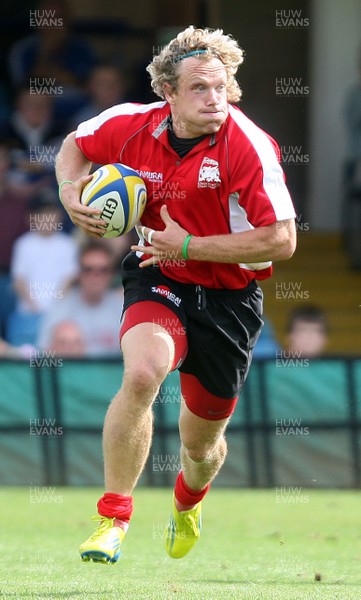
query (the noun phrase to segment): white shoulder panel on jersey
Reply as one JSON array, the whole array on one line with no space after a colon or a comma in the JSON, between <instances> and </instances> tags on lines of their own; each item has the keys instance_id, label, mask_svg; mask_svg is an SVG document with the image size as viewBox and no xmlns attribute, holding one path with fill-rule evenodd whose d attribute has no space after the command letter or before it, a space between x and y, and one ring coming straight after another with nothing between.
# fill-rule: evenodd
<instances>
[{"instance_id":1,"label":"white shoulder panel on jersey","mask_svg":"<svg viewBox=\"0 0 361 600\"><path fill-rule=\"evenodd\" d=\"M97 116L85 121L78 126L76 133L76 138L91 135L103 125L107 121L115 117L120 116L131 115L150 112L155 109L164 107L166 103L165 101L153 102L155 103L146 104L124 103L117 105L105 110Z\"/></svg>"},{"instance_id":2,"label":"white shoulder panel on jersey","mask_svg":"<svg viewBox=\"0 0 361 600\"><path fill-rule=\"evenodd\" d=\"M285 183L282 169L279 163L274 149L271 142L263 131L241 112L230 105L229 110L230 115L234 121L251 142L258 156L262 166L263 172L263 185L275 212L277 220L291 219L296 217L291 198Z\"/></svg>"},{"instance_id":3,"label":"white shoulder panel on jersey","mask_svg":"<svg viewBox=\"0 0 361 600\"><path fill-rule=\"evenodd\" d=\"M230 227L232 233L235 233L247 231L254 229L253 225L248 221L247 214L244 208L238 204L239 197L239 193L232 193L229 197L229 205ZM259 270L269 268L272 264L271 260L266 262L256 263L243 263L239 264L240 267L245 269L252 270Z\"/></svg>"}]
</instances>

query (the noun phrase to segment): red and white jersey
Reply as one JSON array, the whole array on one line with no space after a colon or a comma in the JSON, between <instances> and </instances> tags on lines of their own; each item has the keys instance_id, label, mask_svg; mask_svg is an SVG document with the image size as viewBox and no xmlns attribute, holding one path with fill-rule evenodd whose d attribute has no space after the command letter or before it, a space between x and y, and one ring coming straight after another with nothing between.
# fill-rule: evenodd
<instances>
[{"instance_id":1,"label":"red and white jersey","mask_svg":"<svg viewBox=\"0 0 361 600\"><path fill-rule=\"evenodd\" d=\"M97 164L104 164L120 162L136 169L147 184L148 200L141 224L156 230L164 230L164 224L160 216L160 207L166 203L171 218L187 231L196 236L208 236L241 232L268 225L280 220L295 218L295 213L278 159L279 151L275 142L234 106L230 105L227 120L216 134L207 136L182 159L169 144L167 132L169 125L170 108L168 102L157 102L145 105L127 103L112 107L98 116L80 124L76 133L76 140L80 149L87 158ZM166 260L159 265L165 275L180 282L198 284L211 288L237 289L245 287L252 279L263 279L269 277L272 271L271 262L251 264L233 264L198 261Z\"/></svg>"}]
</instances>

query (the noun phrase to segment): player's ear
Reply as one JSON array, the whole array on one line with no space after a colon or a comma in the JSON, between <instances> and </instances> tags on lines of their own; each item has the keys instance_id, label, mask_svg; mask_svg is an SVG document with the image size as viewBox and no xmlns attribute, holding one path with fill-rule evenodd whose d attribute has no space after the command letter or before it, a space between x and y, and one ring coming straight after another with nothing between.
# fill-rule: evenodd
<instances>
[{"instance_id":1,"label":"player's ear","mask_svg":"<svg viewBox=\"0 0 361 600\"><path fill-rule=\"evenodd\" d=\"M174 104L174 102L176 94L176 88L169 83L165 82L163 85L163 91L165 98L169 104Z\"/></svg>"}]
</instances>

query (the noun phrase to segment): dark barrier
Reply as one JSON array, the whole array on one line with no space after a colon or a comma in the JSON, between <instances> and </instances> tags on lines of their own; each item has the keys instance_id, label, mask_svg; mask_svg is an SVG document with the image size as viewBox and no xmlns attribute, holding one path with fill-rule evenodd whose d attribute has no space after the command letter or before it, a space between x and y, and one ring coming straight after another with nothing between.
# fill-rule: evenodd
<instances>
[{"instance_id":1,"label":"dark barrier","mask_svg":"<svg viewBox=\"0 0 361 600\"><path fill-rule=\"evenodd\" d=\"M228 428L227 437L229 451L226 463L214 484L219 486L260 487L289 486L359 488L361 484L360 436L361 432L361 359L296 360L284 358L275 360L254 362L246 385ZM101 429L108 404L120 385L123 365L120 361L70 361L46 358L29 361L0 361L0 479L2 483L12 485L103 485L102 466ZM179 468L179 439L177 425L180 402L178 373L172 373L163 384L154 406L155 432L151 452L140 483L144 485L161 486L172 485Z\"/></svg>"}]
</instances>

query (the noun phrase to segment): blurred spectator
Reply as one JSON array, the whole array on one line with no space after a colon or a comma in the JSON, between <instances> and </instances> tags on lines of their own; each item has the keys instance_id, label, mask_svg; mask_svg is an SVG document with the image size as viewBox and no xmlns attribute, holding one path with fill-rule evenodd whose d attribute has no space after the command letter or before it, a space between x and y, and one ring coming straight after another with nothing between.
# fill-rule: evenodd
<instances>
[{"instance_id":1,"label":"blurred spectator","mask_svg":"<svg viewBox=\"0 0 361 600\"><path fill-rule=\"evenodd\" d=\"M89 44L83 38L71 31L71 15L69 9L70 4L64 0L45 0L36 8L32 9L31 23L35 30L33 34L16 42L10 50L9 55L9 70L12 83L16 86L29 86L30 79L37 81L38 86L43 85L44 81L51 81L53 86L58 90L55 96L57 114L64 118L70 118L82 105L85 99L84 84L96 62L95 53Z\"/></svg>"},{"instance_id":2,"label":"blurred spectator","mask_svg":"<svg viewBox=\"0 0 361 600\"><path fill-rule=\"evenodd\" d=\"M44 190L30 203L30 230L15 241L12 259L11 272L14 288L17 295L17 305L15 310L10 316L8 322L7 341L14 345L20 345L26 343L35 344L40 318L47 311L54 300L63 296L65 290L77 275L78 271L77 257L78 247L75 241L67 234L63 232L60 217L59 203L54 190Z\"/></svg>"},{"instance_id":3,"label":"blurred spectator","mask_svg":"<svg viewBox=\"0 0 361 600\"><path fill-rule=\"evenodd\" d=\"M28 88L22 88L17 96L15 109L8 120L0 125L0 137L7 142L11 151L11 166L13 178L17 183L32 183L44 178L47 185L53 183L55 188L54 166L56 157L63 135L62 127L54 120L53 111L53 100L49 95L41 94L30 94Z\"/></svg>"},{"instance_id":4,"label":"blurred spectator","mask_svg":"<svg viewBox=\"0 0 361 600\"><path fill-rule=\"evenodd\" d=\"M300 306L292 310L289 316L287 328L287 350L293 354L305 358L316 358L323 355L328 341L328 326L325 313L322 308L312 305Z\"/></svg>"},{"instance_id":5,"label":"blurred spectator","mask_svg":"<svg viewBox=\"0 0 361 600\"><path fill-rule=\"evenodd\" d=\"M85 340L84 335L80 327L72 321L68 320L56 324L52 330L48 348L45 349L46 353L54 356L68 358L81 358L85 356ZM0 338L0 358L13 359L30 359L41 355L35 346L28 344L23 344L19 346L11 345L2 338Z\"/></svg>"},{"instance_id":6,"label":"blurred spectator","mask_svg":"<svg viewBox=\"0 0 361 600\"><path fill-rule=\"evenodd\" d=\"M13 346L8 343L2 338L0 338L0 359L4 358L7 359L29 359L36 351L35 347L29 344L24 344L20 346Z\"/></svg>"},{"instance_id":7,"label":"blurred spectator","mask_svg":"<svg viewBox=\"0 0 361 600\"><path fill-rule=\"evenodd\" d=\"M85 342L85 338L82 330L78 324L71 320L65 320L55 324L52 330L48 348L46 350L53 353L57 356L69 358L80 358L85 356L85 351L86 347Z\"/></svg>"},{"instance_id":8,"label":"blurred spectator","mask_svg":"<svg viewBox=\"0 0 361 600\"><path fill-rule=\"evenodd\" d=\"M50 344L51 332L56 324L65 320L70 320L78 325L84 333L86 346L85 350L86 356L94 357L111 356L120 356L119 341L119 328L123 302L123 289L110 289L114 273L113 266L113 255L109 246L96 240L90 242L80 251L80 271L78 285L69 290L63 298L58 300L45 317L41 325L37 347L42 348L48 348Z\"/></svg>"},{"instance_id":9,"label":"blurred spectator","mask_svg":"<svg viewBox=\"0 0 361 600\"><path fill-rule=\"evenodd\" d=\"M6 325L8 317L15 307L15 295L11 287L10 268L11 255L14 242L19 236L27 231L29 226L28 221L28 195L22 190L11 184L9 175L10 163L9 150L7 145L0 142L0 336L6 336Z\"/></svg>"},{"instance_id":10,"label":"blurred spectator","mask_svg":"<svg viewBox=\"0 0 361 600\"><path fill-rule=\"evenodd\" d=\"M124 258L129 252L132 244L136 244L139 238L136 232L135 228L125 234L114 238L103 238L101 242L108 246L113 256L114 272L113 287L120 286L122 285L122 262Z\"/></svg>"},{"instance_id":11,"label":"blurred spectator","mask_svg":"<svg viewBox=\"0 0 361 600\"><path fill-rule=\"evenodd\" d=\"M110 65L100 65L95 67L90 76L87 86L87 90L89 98L87 103L75 115L71 123L71 128L76 128L80 123L89 119L97 115L107 109L124 101L124 80L121 72L116 68Z\"/></svg>"}]
</instances>

